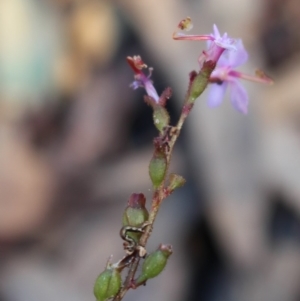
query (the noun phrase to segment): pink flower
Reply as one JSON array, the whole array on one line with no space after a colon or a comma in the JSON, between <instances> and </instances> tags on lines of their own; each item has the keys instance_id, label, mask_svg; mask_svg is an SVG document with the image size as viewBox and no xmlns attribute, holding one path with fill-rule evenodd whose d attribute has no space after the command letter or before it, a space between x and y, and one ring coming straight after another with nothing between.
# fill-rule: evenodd
<instances>
[{"instance_id":1,"label":"pink flower","mask_svg":"<svg viewBox=\"0 0 300 301\"><path fill-rule=\"evenodd\" d=\"M224 97L227 88L231 89L230 90L230 96L231 102L235 109L244 114L247 114L248 106L248 95L245 89L240 82L240 79L245 79L257 82L271 84L273 81L262 73L262 72L256 76L251 76L247 75L235 70L235 68L239 66L244 64L248 59L248 54L244 48L242 40L238 39L240 40L236 40L236 51L225 51L221 56L214 71L212 73L210 78L210 82L214 84L210 88L208 98L208 105L211 107L215 107L220 105Z\"/></svg>"},{"instance_id":2,"label":"pink flower","mask_svg":"<svg viewBox=\"0 0 300 301\"><path fill-rule=\"evenodd\" d=\"M173 39L178 40L202 41L209 41L208 46L209 44L208 50L203 52L200 56L198 60L201 68L203 62L208 61L214 61L216 64L222 54L226 50L236 50L235 44L235 40L231 38L225 32L222 37L216 25L213 25L213 34L201 35L189 35L182 33L175 32L173 35ZM188 18L181 21L178 27L181 29L191 29L191 24L186 25L190 19Z\"/></svg>"},{"instance_id":3,"label":"pink flower","mask_svg":"<svg viewBox=\"0 0 300 301\"><path fill-rule=\"evenodd\" d=\"M134 72L135 73L134 78L135 80L131 83L130 87L134 89L134 90L140 87L143 87L146 91L149 97L150 97L157 103L159 103L159 99L160 99L154 86L153 85L152 81L150 79L152 72L153 68L148 68L149 70L149 74L147 77L142 71L143 68L147 68L147 66L142 60L140 56L134 56L132 57L127 57L127 61L130 66Z\"/></svg>"}]
</instances>

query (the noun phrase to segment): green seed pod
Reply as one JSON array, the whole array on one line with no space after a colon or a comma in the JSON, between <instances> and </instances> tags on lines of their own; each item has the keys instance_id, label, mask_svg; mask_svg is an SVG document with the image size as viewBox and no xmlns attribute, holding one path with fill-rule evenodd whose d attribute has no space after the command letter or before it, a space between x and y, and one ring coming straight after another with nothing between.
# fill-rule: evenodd
<instances>
[{"instance_id":1,"label":"green seed pod","mask_svg":"<svg viewBox=\"0 0 300 301\"><path fill-rule=\"evenodd\" d=\"M155 188L159 187L162 182L164 179L167 167L167 160L166 156L164 152L160 150L156 150L150 162L149 167L149 173L152 183Z\"/></svg>"},{"instance_id":2,"label":"green seed pod","mask_svg":"<svg viewBox=\"0 0 300 301\"><path fill-rule=\"evenodd\" d=\"M115 269L107 268L105 271L100 274L96 280L94 287L94 294L97 300L98 301L104 301L110 298L115 296L119 291L121 287L121 282L122 282L120 273Z\"/></svg>"},{"instance_id":3,"label":"green seed pod","mask_svg":"<svg viewBox=\"0 0 300 301\"><path fill-rule=\"evenodd\" d=\"M162 132L165 127L169 125L170 119L170 117L166 109L162 106L158 105L154 105L153 108L153 118L154 124L159 131Z\"/></svg>"},{"instance_id":4,"label":"green seed pod","mask_svg":"<svg viewBox=\"0 0 300 301\"><path fill-rule=\"evenodd\" d=\"M153 278L159 275L162 271L166 265L168 258L172 253L172 246L170 245L160 245L158 249L154 252L149 255L145 260L142 267L142 273L138 278L136 281L136 285L139 285L144 283L149 279Z\"/></svg>"},{"instance_id":5,"label":"green seed pod","mask_svg":"<svg viewBox=\"0 0 300 301\"><path fill-rule=\"evenodd\" d=\"M140 193L133 193L130 197L128 201L128 204L124 212L122 222L124 227L125 226L140 227L142 224L148 220L149 213L145 206L146 200L144 194ZM143 233L136 233L132 232L127 234L137 242L142 234Z\"/></svg>"},{"instance_id":6,"label":"green seed pod","mask_svg":"<svg viewBox=\"0 0 300 301\"><path fill-rule=\"evenodd\" d=\"M181 176L177 174L170 174L169 179L169 183L168 190L171 194L176 188L182 187L185 184L186 180Z\"/></svg>"}]
</instances>

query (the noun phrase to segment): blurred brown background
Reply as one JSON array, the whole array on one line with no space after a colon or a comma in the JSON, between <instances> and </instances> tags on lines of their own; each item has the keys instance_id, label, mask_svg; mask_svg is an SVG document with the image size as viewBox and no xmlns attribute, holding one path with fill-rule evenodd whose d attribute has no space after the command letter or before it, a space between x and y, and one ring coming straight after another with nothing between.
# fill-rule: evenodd
<instances>
[{"instance_id":1,"label":"blurred brown background","mask_svg":"<svg viewBox=\"0 0 300 301\"><path fill-rule=\"evenodd\" d=\"M126 63L125 56L140 54L146 63L154 68L153 80L159 93L167 86L173 87L174 95L168 105L175 124L188 81L188 73L197 67L197 57L206 44L172 41L172 34L181 19L190 15L194 24L193 33L211 33L213 23L217 24L221 32L227 31L232 37L241 37L250 56L249 62L242 70L249 73L260 67L274 78L276 84L269 88L245 82L251 99L248 117L242 116L231 107L228 98L219 108L212 110L207 107L204 96L200 99L185 126L175 152L172 170L181 173L188 181L185 187L177 191L163 204L148 247L151 252L160 242L173 244L175 251L164 273L136 291L130 291L124 300L203 301L300 301L300 34L300 0L166 0L162 1L140 0L0 0L0 301L65 301L93 300L93 281L102 270L109 255L113 254L116 261L123 255L122 242L118 235L121 224L121 216L131 192L142 192L150 199L151 187L147 172L152 139L156 133L151 122L151 110L142 102L143 90L133 91L128 87L134 76Z\"/></svg>"}]
</instances>

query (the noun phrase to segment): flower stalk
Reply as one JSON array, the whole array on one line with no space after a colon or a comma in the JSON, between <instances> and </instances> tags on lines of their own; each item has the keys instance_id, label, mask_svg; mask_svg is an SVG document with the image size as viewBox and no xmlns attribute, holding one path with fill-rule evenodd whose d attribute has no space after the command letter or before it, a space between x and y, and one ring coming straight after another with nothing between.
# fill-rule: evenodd
<instances>
[{"instance_id":1,"label":"flower stalk","mask_svg":"<svg viewBox=\"0 0 300 301\"><path fill-rule=\"evenodd\" d=\"M241 41L230 37L226 33L220 35L218 28L214 25L212 34L202 35L189 35L177 32L172 35L174 40L207 41L207 49L201 53L198 59L199 71L191 71L189 79L189 84L179 119L175 126L170 126L170 118L165 106L171 95L171 89L167 88L159 97L159 95L150 79L153 69L148 67L149 75L145 75L143 71L147 66L142 60L140 56L127 57L127 61L134 73L134 80L130 86L135 90L140 87L144 88L147 94L144 98L146 103L153 109L153 121L159 133L153 140L154 150L149 166L149 173L153 188L153 192L149 214L146 208L146 200L144 195L140 193L131 195L123 216L123 226L120 231L121 237L124 241L125 256L115 264L111 264L99 277L101 283L97 282L96 290L99 301L104 301L112 296L114 301L121 301L129 289L135 289L140 285L145 284L147 280L157 276L163 270L172 251L172 246L163 244L154 252L147 256L146 245L152 231L155 220L163 200L169 196L176 189L184 185L185 180L181 175L169 174L169 171L173 150L182 128L196 101L210 84L215 91L210 91L209 106L215 106L220 104L226 87L231 86L232 105L239 111L243 113L247 113L248 99L243 87L240 86L239 79L251 80L256 82L269 84L273 81L261 71L256 72L256 76L250 76L234 69L244 63L248 57ZM178 23L178 29L186 31L192 28L191 18L187 18ZM122 285L119 286L120 272L127 268L127 275ZM142 274L136 277L137 270L140 264L143 259ZM117 283L112 287L110 283ZM115 282L110 282L112 278Z\"/></svg>"}]
</instances>

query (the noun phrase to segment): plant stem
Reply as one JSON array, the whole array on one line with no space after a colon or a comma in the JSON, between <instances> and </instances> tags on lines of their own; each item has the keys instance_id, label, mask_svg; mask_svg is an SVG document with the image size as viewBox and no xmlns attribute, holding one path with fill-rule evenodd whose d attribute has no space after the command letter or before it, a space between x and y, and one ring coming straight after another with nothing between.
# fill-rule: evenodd
<instances>
[{"instance_id":1,"label":"plant stem","mask_svg":"<svg viewBox=\"0 0 300 301\"><path fill-rule=\"evenodd\" d=\"M160 186L154 191L152 200L152 204L148 220L150 224L145 230L139 242L141 246L145 247L148 240L151 234L152 228L161 204L166 197L165 188L166 176L167 176L170 163L171 159L172 152L175 144L179 136L183 124L189 113L185 113L183 112L180 117L177 124L174 128L174 132L169 143L169 151L167 155L167 163L166 174L165 178ZM128 275L127 275L123 286L120 291L115 297L112 301L121 301L129 289L132 288L132 282L134 278L137 269L140 261L140 256L136 255L133 260L129 269Z\"/></svg>"}]
</instances>

